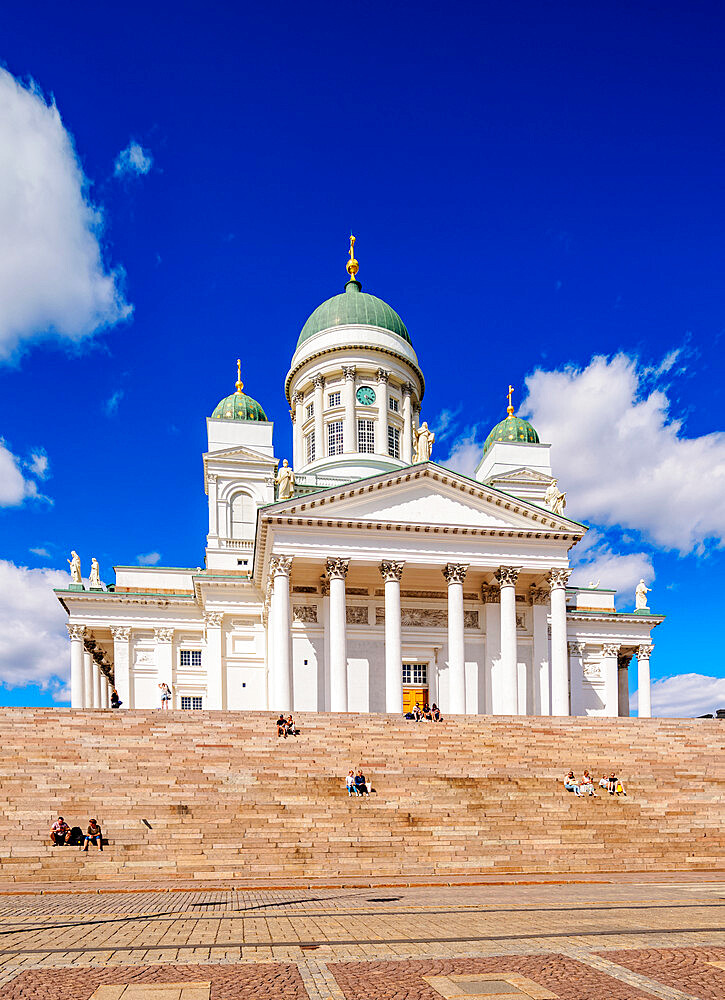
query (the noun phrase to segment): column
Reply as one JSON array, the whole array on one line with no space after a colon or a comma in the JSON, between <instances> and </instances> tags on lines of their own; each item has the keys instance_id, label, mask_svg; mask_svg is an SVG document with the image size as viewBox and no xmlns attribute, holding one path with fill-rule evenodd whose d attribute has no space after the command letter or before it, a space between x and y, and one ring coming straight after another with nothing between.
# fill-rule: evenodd
<instances>
[{"instance_id":1,"label":"column","mask_svg":"<svg viewBox=\"0 0 725 1000\"><path fill-rule=\"evenodd\" d=\"M207 474L207 481L208 500L209 514L209 539L217 538L219 534L218 515L218 478L216 474Z\"/></svg>"},{"instance_id":2,"label":"column","mask_svg":"<svg viewBox=\"0 0 725 1000\"><path fill-rule=\"evenodd\" d=\"M262 612L262 623L265 630L265 656L266 678L266 709L270 708L273 702L273 690L272 681L274 674L272 640L273 633L272 596L273 582L271 576L268 575Z\"/></svg>"},{"instance_id":3,"label":"column","mask_svg":"<svg viewBox=\"0 0 725 1000\"><path fill-rule=\"evenodd\" d=\"M83 703L84 708L89 709L93 707L93 669L92 646L88 639L84 642L83 663L83 684L84 688Z\"/></svg>"},{"instance_id":4,"label":"column","mask_svg":"<svg viewBox=\"0 0 725 1000\"><path fill-rule=\"evenodd\" d=\"M533 619L533 653L532 657L534 690L534 703L533 710L535 715L551 716L548 622L549 589L532 585L530 591Z\"/></svg>"},{"instance_id":5,"label":"column","mask_svg":"<svg viewBox=\"0 0 725 1000\"><path fill-rule=\"evenodd\" d=\"M323 574L320 581L320 591L322 598L321 616L323 632L323 644L324 656L322 668L322 698L321 711L330 711L330 603L329 598L330 592L329 579Z\"/></svg>"},{"instance_id":6,"label":"column","mask_svg":"<svg viewBox=\"0 0 725 1000\"><path fill-rule=\"evenodd\" d=\"M520 570L519 568L501 566L495 575L500 587L500 627L502 691L502 713L513 715L518 714L518 666L516 620L516 600L515 589Z\"/></svg>"},{"instance_id":7,"label":"column","mask_svg":"<svg viewBox=\"0 0 725 1000\"><path fill-rule=\"evenodd\" d=\"M650 657L654 646L650 644L642 644L637 648L638 672L638 718L651 718L650 668Z\"/></svg>"},{"instance_id":8,"label":"column","mask_svg":"<svg viewBox=\"0 0 725 1000\"><path fill-rule=\"evenodd\" d=\"M468 565L448 563L442 571L448 585L448 649L449 685L448 712L452 714L466 714L465 681L465 665L463 587Z\"/></svg>"},{"instance_id":9,"label":"column","mask_svg":"<svg viewBox=\"0 0 725 1000\"><path fill-rule=\"evenodd\" d=\"M484 669L485 711L491 714L501 714L501 700L499 692L500 684L500 594L499 587L494 584L484 583L481 588L485 637L485 665Z\"/></svg>"},{"instance_id":10,"label":"column","mask_svg":"<svg viewBox=\"0 0 725 1000\"><path fill-rule=\"evenodd\" d=\"M206 690L206 700L204 707L211 710L222 710L224 706L224 661L223 638L223 612L207 612L204 615L206 643L205 650ZM175 696L173 704L177 704ZM171 684L170 678L167 683Z\"/></svg>"},{"instance_id":11,"label":"column","mask_svg":"<svg viewBox=\"0 0 725 1000\"><path fill-rule=\"evenodd\" d=\"M400 582L404 566L403 561L382 561L379 568L384 581L385 603L385 712L401 715L403 704L402 677L402 650Z\"/></svg>"},{"instance_id":12,"label":"column","mask_svg":"<svg viewBox=\"0 0 725 1000\"><path fill-rule=\"evenodd\" d=\"M126 626L116 626L111 628L114 646L114 679L115 687L123 708L134 708L134 694L131 682L130 671L130 644L131 628Z\"/></svg>"},{"instance_id":13,"label":"column","mask_svg":"<svg viewBox=\"0 0 725 1000\"><path fill-rule=\"evenodd\" d=\"M104 709L109 709L110 705L110 683L106 674L104 673L101 679L101 707Z\"/></svg>"},{"instance_id":14,"label":"column","mask_svg":"<svg viewBox=\"0 0 725 1000\"><path fill-rule=\"evenodd\" d=\"M93 707L99 710L102 706L101 699L101 687L102 681L101 662L102 658L101 653L97 651L93 658L93 662L92 666L93 672Z\"/></svg>"},{"instance_id":15,"label":"column","mask_svg":"<svg viewBox=\"0 0 725 1000\"><path fill-rule=\"evenodd\" d=\"M401 445L401 456L404 462L408 465L412 464L413 459L412 448L413 431L412 428L412 419L411 396L413 388L412 383L406 383L402 386L403 400L403 439Z\"/></svg>"},{"instance_id":16,"label":"column","mask_svg":"<svg viewBox=\"0 0 725 1000\"><path fill-rule=\"evenodd\" d=\"M86 630L84 625L74 623L66 625L70 640L71 695L71 708L82 708L84 703L83 651L83 640Z\"/></svg>"},{"instance_id":17,"label":"column","mask_svg":"<svg viewBox=\"0 0 725 1000\"><path fill-rule=\"evenodd\" d=\"M324 439L324 422L323 418L324 400L324 387L325 381L323 375L316 375L313 379L314 394L313 398L314 406L315 457L315 461L322 458L326 455L326 443Z\"/></svg>"},{"instance_id":18,"label":"column","mask_svg":"<svg viewBox=\"0 0 725 1000\"><path fill-rule=\"evenodd\" d=\"M155 659L157 674L157 683L165 682L172 690L172 700L169 707L174 708L177 702L176 693L174 689L173 668L173 636L174 630L170 628L154 628L155 648ZM157 687L156 696L156 704L160 706L160 692Z\"/></svg>"},{"instance_id":19,"label":"column","mask_svg":"<svg viewBox=\"0 0 725 1000\"><path fill-rule=\"evenodd\" d=\"M388 421L388 387L390 372L381 368L377 370L377 384L376 397L378 405L378 412L375 426L376 450L377 455L388 455L388 441L387 437Z\"/></svg>"},{"instance_id":20,"label":"column","mask_svg":"<svg viewBox=\"0 0 725 1000\"><path fill-rule=\"evenodd\" d=\"M341 558L327 558L326 569L330 587L329 605L330 639L330 711L335 712L348 712L347 694L346 616L345 582L350 560Z\"/></svg>"},{"instance_id":21,"label":"column","mask_svg":"<svg viewBox=\"0 0 725 1000\"><path fill-rule=\"evenodd\" d=\"M630 713L629 704L629 667L632 657L631 653L621 654L618 658L618 715L621 717L629 717Z\"/></svg>"},{"instance_id":22,"label":"column","mask_svg":"<svg viewBox=\"0 0 725 1000\"><path fill-rule=\"evenodd\" d=\"M293 423L293 456L292 467L296 471L305 464L305 459L303 447L302 431L303 413L303 395L299 392L295 392L292 396L291 400L292 408L291 412Z\"/></svg>"},{"instance_id":23,"label":"column","mask_svg":"<svg viewBox=\"0 0 725 1000\"><path fill-rule=\"evenodd\" d=\"M613 643L605 643L602 647L602 672L604 684L604 715L610 717L618 717L619 710L618 658L620 650L619 644Z\"/></svg>"},{"instance_id":24,"label":"column","mask_svg":"<svg viewBox=\"0 0 725 1000\"><path fill-rule=\"evenodd\" d=\"M551 613L551 682L552 686L551 705L552 715L565 716L570 715L568 654L566 629L566 585L572 570L567 569L552 569L547 577L550 589Z\"/></svg>"},{"instance_id":25,"label":"column","mask_svg":"<svg viewBox=\"0 0 725 1000\"><path fill-rule=\"evenodd\" d=\"M293 556L277 555L270 559L270 572L273 582L271 603L272 631L272 643L271 710L276 711L289 712L293 710L293 700L291 644L290 574Z\"/></svg>"},{"instance_id":26,"label":"column","mask_svg":"<svg viewBox=\"0 0 725 1000\"><path fill-rule=\"evenodd\" d=\"M343 439L343 453L353 453L358 451L355 400L355 388L356 368L354 365L342 367L345 380L343 391L344 416Z\"/></svg>"},{"instance_id":27,"label":"column","mask_svg":"<svg viewBox=\"0 0 725 1000\"><path fill-rule=\"evenodd\" d=\"M570 712L571 716L584 716L586 713L584 705L584 667L585 643L576 641L567 642L568 660L569 664Z\"/></svg>"}]
</instances>

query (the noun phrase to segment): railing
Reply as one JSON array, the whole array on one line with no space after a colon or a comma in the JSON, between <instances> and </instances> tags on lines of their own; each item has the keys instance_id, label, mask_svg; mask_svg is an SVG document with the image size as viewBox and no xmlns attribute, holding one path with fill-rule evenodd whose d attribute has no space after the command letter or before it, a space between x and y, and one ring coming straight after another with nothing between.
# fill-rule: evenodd
<instances>
[{"instance_id":1,"label":"railing","mask_svg":"<svg viewBox=\"0 0 725 1000\"><path fill-rule=\"evenodd\" d=\"M332 476L314 472L312 473L295 473L294 497L302 496L306 494L324 489L337 487L346 485L354 481L354 478L340 477ZM278 488L275 483L275 500L279 500L278 493ZM274 482L270 478L270 484Z\"/></svg>"},{"instance_id":2,"label":"railing","mask_svg":"<svg viewBox=\"0 0 725 1000\"><path fill-rule=\"evenodd\" d=\"M235 549L252 550L254 546L253 540L244 540L232 538L227 538L221 537L218 539L219 547Z\"/></svg>"}]
</instances>

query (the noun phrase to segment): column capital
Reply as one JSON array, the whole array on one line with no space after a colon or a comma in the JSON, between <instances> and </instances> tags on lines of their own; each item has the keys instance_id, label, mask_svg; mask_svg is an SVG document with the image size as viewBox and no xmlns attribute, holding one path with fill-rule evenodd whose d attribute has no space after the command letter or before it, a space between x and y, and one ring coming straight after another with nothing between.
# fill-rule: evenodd
<instances>
[{"instance_id":1,"label":"column capital","mask_svg":"<svg viewBox=\"0 0 725 1000\"><path fill-rule=\"evenodd\" d=\"M293 556L283 555L278 555L270 557L270 566L269 571L272 577L276 577L282 575L289 576L293 560Z\"/></svg>"},{"instance_id":2,"label":"column capital","mask_svg":"<svg viewBox=\"0 0 725 1000\"><path fill-rule=\"evenodd\" d=\"M342 370L344 377L346 381L354 381L356 374L356 365L343 365Z\"/></svg>"},{"instance_id":3,"label":"column capital","mask_svg":"<svg viewBox=\"0 0 725 1000\"><path fill-rule=\"evenodd\" d=\"M465 579L469 564L457 564L449 563L441 570L448 585L455 584L463 584Z\"/></svg>"},{"instance_id":4,"label":"column capital","mask_svg":"<svg viewBox=\"0 0 725 1000\"><path fill-rule=\"evenodd\" d=\"M130 638L131 628L127 626L111 626L111 633L114 641L128 641Z\"/></svg>"},{"instance_id":5,"label":"column capital","mask_svg":"<svg viewBox=\"0 0 725 1000\"><path fill-rule=\"evenodd\" d=\"M214 473L207 473L207 482L211 484L216 484L218 479L218 474Z\"/></svg>"},{"instance_id":6,"label":"column capital","mask_svg":"<svg viewBox=\"0 0 725 1000\"><path fill-rule=\"evenodd\" d=\"M154 628L154 638L157 643L170 643L173 641L174 629L172 628Z\"/></svg>"},{"instance_id":7,"label":"column capital","mask_svg":"<svg viewBox=\"0 0 725 1000\"><path fill-rule=\"evenodd\" d=\"M602 646L602 655L605 657L618 657L619 652L621 647L619 643L604 643Z\"/></svg>"},{"instance_id":8,"label":"column capital","mask_svg":"<svg viewBox=\"0 0 725 1000\"><path fill-rule=\"evenodd\" d=\"M400 582L405 564L404 561L395 561L383 560L379 566L379 570L385 582Z\"/></svg>"},{"instance_id":9,"label":"column capital","mask_svg":"<svg viewBox=\"0 0 725 1000\"><path fill-rule=\"evenodd\" d=\"M411 397L414 387L411 382L407 382L402 384L402 393L404 397Z\"/></svg>"},{"instance_id":10,"label":"column capital","mask_svg":"<svg viewBox=\"0 0 725 1000\"><path fill-rule=\"evenodd\" d=\"M538 587L532 583L529 589L529 593L532 605L544 605L549 603L550 592L548 588Z\"/></svg>"},{"instance_id":11,"label":"column capital","mask_svg":"<svg viewBox=\"0 0 725 1000\"><path fill-rule=\"evenodd\" d=\"M508 586L515 586L520 572L520 567L501 566L494 575L496 579L501 587Z\"/></svg>"},{"instance_id":12,"label":"column capital","mask_svg":"<svg viewBox=\"0 0 725 1000\"><path fill-rule=\"evenodd\" d=\"M377 381L380 383L388 384L391 372L381 367L376 371Z\"/></svg>"},{"instance_id":13,"label":"column capital","mask_svg":"<svg viewBox=\"0 0 725 1000\"><path fill-rule=\"evenodd\" d=\"M653 644L643 644L638 646L637 651L637 656L638 660L649 660L652 652L654 648Z\"/></svg>"},{"instance_id":14,"label":"column capital","mask_svg":"<svg viewBox=\"0 0 725 1000\"><path fill-rule=\"evenodd\" d=\"M221 628L223 622L224 614L223 612L205 612L204 615L205 628Z\"/></svg>"},{"instance_id":15,"label":"column capital","mask_svg":"<svg viewBox=\"0 0 725 1000\"><path fill-rule=\"evenodd\" d=\"M497 584L483 583L481 587L481 595L483 603L487 604L489 603L494 604L500 602L500 588Z\"/></svg>"},{"instance_id":16,"label":"column capital","mask_svg":"<svg viewBox=\"0 0 725 1000\"><path fill-rule=\"evenodd\" d=\"M328 579L345 579L348 571L350 559L335 557L328 557L326 561L326 572Z\"/></svg>"},{"instance_id":17,"label":"column capital","mask_svg":"<svg viewBox=\"0 0 725 1000\"><path fill-rule=\"evenodd\" d=\"M565 589L572 572L571 568L554 568L556 569L551 569L546 578L549 584L550 590L561 589Z\"/></svg>"},{"instance_id":18,"label":"column capital","mask_svg":"<svg viewBox=\"0 0 725 1000\"><path fill-rule=\"evenodd\" d=\"M71 624L67 623L66 626L70 639L73 640L83 639L86 634L86 626L81 624L75 623Z\"/></svg>"},{"instance_id":19,"label":"column capital","mask_svg":"<svg viewBox=\"0 0 725 1000\"><path fill-rule=\"evenodd\" d=\"M585 649L585 643L576 641L568 642L568 651L570 655L576 656L580 657L584 655Z\"/></svg>"},{"instance_id":20,"label":"column capital","mask_svg":"<svg viewBox=\"0 0 725 1000\"><path fill-rule=\"evenodd\" d=\"M300 391L295 391L291 397L291 402L293 406L297 406L298 404L302 404L303 400L303 395Z\"/></svg>"},{"instance_id":21,"label":"column capital","mask_svg":"<svg viewBox=\"0 0 725 1000\"><path fill-rule=\"evenodd\" d=\"M323 389L325 384L325 379L323 375L318 374L313 377L312 382L314 389Z\"/></svg>"}]
</instances>

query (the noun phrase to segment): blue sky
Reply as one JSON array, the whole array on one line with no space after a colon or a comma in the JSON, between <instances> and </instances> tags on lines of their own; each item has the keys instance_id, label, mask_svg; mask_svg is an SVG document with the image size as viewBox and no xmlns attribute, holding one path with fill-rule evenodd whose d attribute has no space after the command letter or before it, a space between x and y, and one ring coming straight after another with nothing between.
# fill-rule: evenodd
<instances>
[{"instance_id":1,"label":"blue sky","mask_svg":"<svg viewBox=\"0 0 725 1000\"><path fill-rule=\"evenodd\" d=\"M202 565L206 512L201 466L206 416L234 386L236 356L242 356L245 386L274 421L277 456L291 453L291 429L282 384L299 330L314 306L343 287L347 233L355 231L362 286L392 303L408 326L428 383L422 416L440 431L434 457L468 471L490 426L504 415L507 384L548 441L572 515L595 525L580 573L625 587L627 603L641 571L652 583L651 607L669 617L654 633L653 675L661 681L661 711L710 711L725 704L723 640L718 630L725 530L725 451L722 361L725 327L723 6L713 3L576 5L572 3L299 5L126 4L122 11L79 2L66 9L43 2L5 12L0 53L0 367L0 504L0 703L49 703L64 697L67 659L56 611L42 602L73 546L88 564L95 554L108 581L112 566L158 557L162 565Z\"/></svg>"}]
</instances>

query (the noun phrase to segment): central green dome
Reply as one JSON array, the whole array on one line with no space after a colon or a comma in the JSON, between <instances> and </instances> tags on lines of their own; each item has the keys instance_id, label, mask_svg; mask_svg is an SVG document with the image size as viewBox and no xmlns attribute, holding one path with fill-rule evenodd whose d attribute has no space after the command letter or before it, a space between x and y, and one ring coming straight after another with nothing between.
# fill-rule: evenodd
<instances>
[{"instance_id":1,"label":"central green dome","mask_svg":"<svg viewBox=\"0 0 725 1000\"><path fill-rule=\"evenodd\" d=\"M327 300L317 307L304 324L297 343L297 349L308 339L323 330L333 327L349 325L374 326L392 332L411 345L411 340L405 325L399 315L384 301L368 293L363 293L361 283L353 278L345 284L345 291Z\"/></svg>"}]
</instances>

